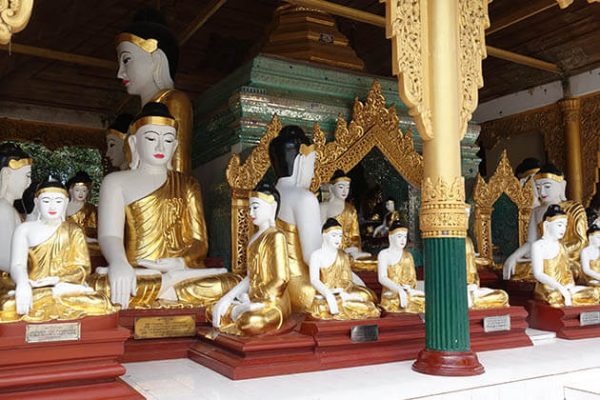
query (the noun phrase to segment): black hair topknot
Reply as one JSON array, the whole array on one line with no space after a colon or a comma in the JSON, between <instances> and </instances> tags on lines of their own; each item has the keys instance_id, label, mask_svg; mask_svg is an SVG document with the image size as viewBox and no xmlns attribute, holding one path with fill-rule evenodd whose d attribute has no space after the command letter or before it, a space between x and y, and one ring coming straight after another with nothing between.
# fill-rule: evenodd
<instances>
[{"instance_id":1,"label":"black hair topknot","mask_svg":"<svg viewBox=\"0 0 600 400\"><path fill-rule=\"evenodd\" d=\"M524 177L524 173L532 170L541 168L542 167L542 163L539 159L530 157L531 158L526 158L516 167L515 171L515 175L520 179Z\"/></svg>"},{"instance_id":2,"label":"black hair topknot","mask_svg":"<svg viewBox=\"0 0 600 400\"><path fill-rule=\"evenodd\" d=\"M269 145L269 158L275 174L278 178L292 176L294 161L299 152L301 145L310 145L311 141L304 132L301 127L294 125L287 125L281 129L277 137L272 140Z\"/></svg>"},{"instance_id":3,"label":"black hair topknot","mask_svg":"<svg viewBox=\"0 0 600 400\"><path fill-rule=\"evenodd\" d=\"M21 147L16 144L8 142L0 144L0 169L4 168L8 166L10 161L13 160L19 161L19 160L31 158L26 152L21 149Z\"/></svg>"},{"instance_id":4,"label":"black hair topknot","mask_svg":"<svg viewBox=\"0 0 600 400\"><path fill-rule=\"evenodd\" d=\"M562 215L566 216L567 215L565 211L559 206L561 205L553 204L549 205L546 211L543 216L543 221L556 216Z\"/></svg>"},{"instance_id":5,"label":"black hair topknot","mask_svg":"<svg viewBox=\"0 0 600 400\"><path fill-rule=\"evenodd\" d=\"M126 113L122 113L124 114L119 114L111 124L108 129L112 129L122 133L125 134L128 132L128 128L132 121L134 117L132 114Z\"/></svg>"},{"instance_id":6,"label":"black hair topknot","mask_svg":"<svg viewBox=\"0 0 600 400\"><path fill-rule=\"evenodd\" d=\"M71 189L70 188L77 183L82 183L86 184L91 185L92 181L92 180L88 173L84 171L78 171L76 174L67 181L67 188Z\"/></svg>"},{"instance_id":7,"label":"black hair topknot","mask_svg":"<svg viewBox=\"0 0 600 400\"><path fill-rule=\"evenodd\" d=\"M328 218L325 222L322 227L322 232L332 227L338 227L342 228L341 224L334 218Z\"/></svg>"}]
</instances>

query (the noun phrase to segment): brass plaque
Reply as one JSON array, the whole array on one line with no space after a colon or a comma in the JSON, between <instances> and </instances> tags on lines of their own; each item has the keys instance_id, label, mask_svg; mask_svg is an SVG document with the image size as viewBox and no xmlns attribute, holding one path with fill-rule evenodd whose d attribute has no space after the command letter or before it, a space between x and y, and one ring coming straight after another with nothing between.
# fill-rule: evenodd
<instances>
[{"instance_id":1,"label":"brass plaque","mask_svg":"<svg viewBox=\"0 0 600 400\"><path fill-rule=\"evenodd\" d=\"M600 324L600 311L592 311L588 312L582 312L580 315L580 326L584 326L595 325Z\"/></svg>"},{"instance_id":2,"label":"brass plaque","mask_svg":"<svg viewBox=\"0 0 600 400\"><path fill-rule=\"evenodd\" d=\"M80 322L73 322L71 323L41 324L28 324L26 327L26 337L25 339L27 343L40 343L47 342L70 341L80 340L81 330Z\"/></svg>"},{"instance_id":3,"label":"brass plaque","mask_svg":"<svg viewBox=\"0 0 600 400\"><path fill-rule=\"evenodd\" d=\"M135 319L134 330L134 339L146 339L172 337L179 337L196 336L196 322L195 315L182 315L178 316L152 317L139 317Z\"/></svg>"},{"instance_id":4,"label":"brass plaque","mask_svg":"<svg viewBox=\"0 0 600 400\"><path fill-rule=\"evenodd\" d=\"M351 341L356 343L371 342L378 340L378 325L363 325L359 326L355 326L351 328Z\"/></svg>"},{"instance_id":5,"label":"brass plaque","mask_svg":"<svg viewBox=\"0 0 600 400\"><path fill-rule=\"evenodd\" d=\"M484 332L487 333L492 332L507 331L511 331L511 326L510 315L502 315L500 316L495 316L485 317L483 320Z\"/></svg>"}]
</instances>

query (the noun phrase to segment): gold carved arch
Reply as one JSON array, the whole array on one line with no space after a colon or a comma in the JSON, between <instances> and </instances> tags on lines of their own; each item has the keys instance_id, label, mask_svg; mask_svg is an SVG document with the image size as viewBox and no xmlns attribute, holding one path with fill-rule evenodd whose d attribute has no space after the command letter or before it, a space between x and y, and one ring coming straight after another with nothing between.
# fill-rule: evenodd
<instances>
[{"instance_id":1,"label":"gold carved arch","mask_svg":"<svg viewBox=\"0 0 600 400\"><path fill-rule=\"evenodd\" d=\"M360 162L376 146L403 178L413 186L419 187L423 176L422 156L415 150L411 131L404 133L400 130L399 120L394 107L386 108L385 101L379 82L375 80L365 103L355 99L352 120L348 124L342 117L338 117L333 141L326 142L326 136L317 123L313 128L313 138L317 154L312 190L316 190L322 182L327 182L338 168L347 172ZM270 166L268 151L269 144L282 128L282 124L278 116L274 115L263 136L257 145L243 163L237 154L232 155L226 170L226 177L232 191L231 217L232 271L236 273L245 274L246 266L246 248L252 229L248 213L248 194L262 179Z\"/></svg>"},{"instance_id":2,"label":"gold carved arch","mask_svg":"<svg viewBox=\"0 0 600 400\"><path fill-rule=\"evenodd\" d=\"M491 218L493 210L493 206L496 201L502 194L506 194L518 209L519 239L519 244L522 245L527 240L527 231L534 198L533 189L530 183L522 187L518 179L515 177L505 150L502 154L496 170L487 183L478 173L473 192L473 196L476 205L475 212L475 232L477 240L478 249L480 256L489 259L493 259L492 226Z\"/></svg>"}]
</instances>

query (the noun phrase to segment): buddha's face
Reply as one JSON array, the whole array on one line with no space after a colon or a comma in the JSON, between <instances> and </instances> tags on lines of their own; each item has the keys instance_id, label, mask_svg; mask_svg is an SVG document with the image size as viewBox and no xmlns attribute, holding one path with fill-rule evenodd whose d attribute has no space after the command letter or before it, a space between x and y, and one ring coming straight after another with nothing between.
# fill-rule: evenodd
<instances>
[{"instance_id":1,"label":"buddha's face","mask_svg":"<svg viewBox=\"0 0 600 400\"><path fill-rule=\"evenodd\" d=\"M341 247L343 236L343 232L341 228L342 227L338 228L330 229L323 233L323 241L330 246L331 246L338 249Z\"/></svg>"},{"instance_id":2,"label":"buddha's face","mask_svg":"<svg viewBox=\"0 0 600 400\"><path fill-rule=\"evenodd\" d=\"M266 224L266 223L273 224L274 222L277 203L269 203L262 199L255 197L251 197L249 200L249 214L253 224L259 226Z\"/></svg>"},{"instance_id":3,"label":"buddha's face","mask_svg":"<svg viewBox=\"0 0 600 400\"><path fill-rule=\"evenodd\" d=\"M43 192L36 199L40 213L41 219L47 221L53 221L62 220L64 217L68 200L64 194L59 192Z\"/></svg>"},{"instance_id":4,"label":"buddha's face","mask_svg":"<svg viewBox=\"0 0 600 400\"><path fill-rule=\"evenodd\" d=\"M89 193L89 190L87 186L82 184L74 184L69 190L69 192L71 200L74 201L82 202L86 201Z\"/></svg>"},{"instance_id":5,"label":"buddha's face","mask_svg":"<svg viewBox=\"0 0 600 400\"><path fill-rule=\"evenodd\" d=\"M154 166L163 166L167 167L169 165L177 146L176 131L175 127L160 125L148 124L140 127L135 134L129 138L130 142L130 147L135 149L140 162Z\"/></svg>"},{"instance_id":6,"label":"buddha's face","mask_svg":"<svg viewBox=\"0 0 600 400\"><path fill-rule=\"evenodd\" d=\"M107 148L106 157L110 162L113 167L119 167L125 162L124 147L124 141L116 136L112 134L108 134L106 137Z\"/></svg>"},{"instance_id":7,"label":"buddha's face","mask_svg":"<svg viewBox=\"0 0 600 400\"><path fill-rule=\"evenodd\" d=\"M121 80L129 95L140 95L148 85L154 85L153 72L155 68L153 64L153 60L152 55L131 42L123 41L118 44L117 51L119 67L117 77Z\"/></svg>"},{"instance_id":8,"label":"buddha's face","mask_svg":"<svg viewBox=\"0 0 600 400\"><path fill-rule=\"evenodd\" d=\"M596 232L590 235L589 236L589 242L590 246L597 248L600 248L600 232Z\"/></svg>"},{"instance_id":9,"label":"buddha's face","mask_svg":"<svg viewBox=\"0 0 600 400\"><path fill-rule=\"evenodd\" d=\"M13 169L6 167L2 169L2 186L6 185L7 191L13 194L16 198L20 198L25 190L30 186L31 182L31 175L32 169L31 165L27 165L17 169Z\"/></svg>"},{"instance_id":10,"label":"buddha's face","mask_svg":"<svg viewBox=\"0 0 600 400\"><path fill-rule=\"evenodd\" d=\"M557 204L565 199L565 187L564 182L558 182L552 179L548 178L543 178L535 181L536 189L537 187L540 202L545 205L553 204Z\"/></svg>"},{"instance_id":11,"label":"buddha's face","mask_svg":"<svg viewBox=\"0 0 600 400\"><path fill-rule=\"evenodd\" d=\"M331 192L334 197L341 200L346 200L349 194L350 188L350 182L346 181L339 181L331 185Z\"/></svg>"},{"instance_id":12,"label":"buddha's face","mask_svg":"<svg viewBox=\"0 0 600 400\"><path fill-rule=\"evenodd\" d=\"M404 249L407 243L407 231L401 230L397 231L395 231L391 234L389 235L389 239L390 247Z\"/></svg>"},{"instance_id":13,"label":"buddha's face","mask_svg":"<svg viewBox=\"0 0 600 400\"><path fill-rule=\"evenodd\" d=\"M387 200L385 204L385 207L388 212L392 212L395 211L395 204L393 200Z\"/></svg>"},{"instance_id":14,"label":"buddha's face","mask_svg":"<svg viewBox=\"0 0 600 400\"><path fill-rule=\"evenodd\" d=\"M544 221L543 225L544 229L544 235L548 235L559 240L563 238L566 232L567 226L567 216L559 218L549 221Z\"/></svg>"}]
</instances>

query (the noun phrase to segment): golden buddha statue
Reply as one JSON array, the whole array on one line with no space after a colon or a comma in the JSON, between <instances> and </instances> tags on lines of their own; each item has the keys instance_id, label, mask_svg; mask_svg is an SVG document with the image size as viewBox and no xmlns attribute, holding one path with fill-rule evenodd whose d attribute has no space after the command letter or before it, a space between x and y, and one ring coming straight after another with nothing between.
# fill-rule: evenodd
<instances>
[{"instance_id":1,"label":"golden buddha statue","mask_svg":"<svg viewBox=\"0 0 600 400\"><path fill-rule=\"evenodd\" d=\"M172 170L170 162L177 145L177 123L163 103L148 103L132 122L128 139L132 154L132 161L129 170L115 172L106 176L101 186L99 208L99 241L104 255L109 264L107 268L99 268L90 281L95 288L111 294L111 299L123 307L146 308L160 307L205 306L213 303L242 279L232 274L222 274L227 271L222 268L203 268L208 248L208 243L200 187L196 180L190 176Z\"/></svg>"},{"instance_id":2,"label":"golden buddha statue","mask_svg":"<svg viewBox=\"0 0 600 400\"><path fill-rule=\"evenodd\" d=\"M321 248L316 250L311 256L310 263L310 277L311 283L318 293L315 297L309 311L312 318L328 320L346 320L376 318L380 316L380 311L372 300L372 293L365 287L359 286L353 282L350 257L340 248L343 238L343 231L339 222L331 217L323 224L322 233L323 239Z\"/></svg>"},{"instance_id":3,"label":"golden buddha statue","mask_svg":"<svg viewBox=\"0 0 600 400\"><path fill-rule=\"evenodd\" d=\"M224 333L251 336L275 332L283 327L291 312L291 303L287 288L289 281L288 258L286 237L274 224L280 200L279 193L269 185L263 184L249 194L249 213L253 223L259 229L251 236L247 249L247 276L213 306L210 318L214 327Z\"/></svg>"},{"instance_id":4,"label":"golden buddha statue","mask_svg":"<svg viewBox=\"0 0 600 400\"><path fill-rule=\"evenodd\" d=\"M178 145L172 163L173 170L187 174L191 173L191 147L193 111L191 103L186 94L174 88L174 81L177 69L179 54L179 48L177 40L167 27L163 17L157 10L145 9L137 13L132 24L116 37L117 50L119 66L117 77L121 79L129 94L140 96L143 106L150 102L158 102L166 105L178 125Z\"/></svg>"},{"instance_id":5,"label":"golden buddha statue","mask_svg":"<svg viewBox=\"0 0 600 400\"><path fill-rule=\"evenodd\" d=\"M23 223L15 230L12 245L11 274L16 284L16 290L5 295L1 301L0 322L24 321L29 322L42 322L52 320L68 320L91 316L105 315L118 311L103 294L96 293L84 283L90 272L90 261L83 231L78 225L68 221L64 221L68 198L67 190L59 182L48 180L38 187L35 202L41 219Z\"/></svg>"},{"instance_id":6,"label":"golden buddha statue","mask_svg":"<svg viewBox=\"0 0 600 400\"><path fill-rule=\"evenodd\" d=\"M568 230L569 219L567 213L558 205L549 205L543 216L542 223L542 238L533 243L531 250L532 267L534 276L537 280L534 293L535 299L549 304L553 307L597 305L600 301L600 293L594 287L582 286L576 286L574 276L569 264L569 257L567 248L561 241Z\"/></svg>"},{"instance_id":7,"label":"golden buddha statue","mask_svg":"<svg viewBox=\"0 0 600 400\"><path fill-rule=\"evenodd\" d=\"M382 291L380 304L381 308L390 313L404 312L413 313L423 313L425 310L425 297L423 292L416 289L417 282L416 273L413 257L409 251L405 249L407 242L408 229L403 227L399 221L395 221L391 226L388 233L389 247L379 252L377 260L378 264L378 278L379 282L382 286Z\"/></svg>"},{"instance_id":8,"label":"golden buddha statue","mask_svg":"<svg viewBox=\"0 0 600 400\"><path fill-rule=\"evenodd\" d=\"M588 246L581 250L580 259L585 281L587 285L597 287L600 289L600 225L593 223L587 231L588 239Z\"/></svg>"}]
</instances>

